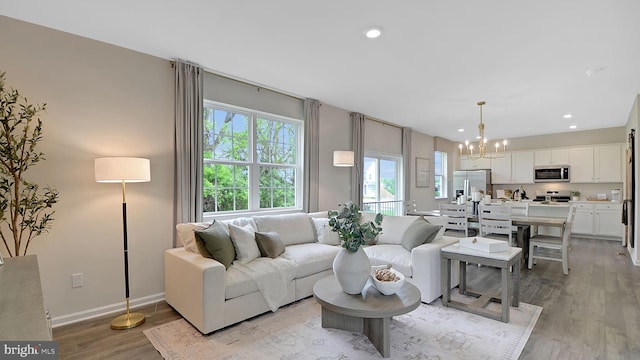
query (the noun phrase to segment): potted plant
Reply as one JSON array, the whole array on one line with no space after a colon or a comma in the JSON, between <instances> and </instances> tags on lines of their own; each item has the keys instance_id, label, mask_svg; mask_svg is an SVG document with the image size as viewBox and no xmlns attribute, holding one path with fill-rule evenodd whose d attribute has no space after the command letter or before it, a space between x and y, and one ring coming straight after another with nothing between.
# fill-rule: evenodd
<instances>
[{"instance_id":1,"label":"potted plant","mask_svg":"<svg viewBox=\"0 0 640 360\"><path fill-rule=\"evenodd\" d=\"M44 187L41 192L39 185L26 179L25 172L44 158L44 154L35 148L42 138L42 122L37 114L45 110L46 104L38 105L29 104L26 99L17 90L5 87L5 73L0 71L0 234L9 256L16 256L25 255L32 240L37 236L49 230L52 222L54 212L51 207L58 201L58 191L52 188Z\"/></svg>"},{"instance_id":2,"label":"potted plant","mask_svg":"<svg viewBox=\"0 0 640 360\"><path fill-rule=\"evenodd\" d=\"M383 215L379 213L376 215L374 221L361 222L361 214L359 206L351 202L344 204L340 204L341 209L328 211L329 225L333 231L338 232L340 239L342 248L335 258L333 264L334 273L344 292L350 294L357 294L361 292L369 277L371 266L368 258L362 247L366 242L374 239L382 230L381 226Z\"/></svg>"},{"instance_id":3,"label":"potted plant","mask_svg":"<svg viewBox=\"0 0 640 360\"><path fill-rule=\"evenodd\" d=\"M572 197L572 201L579 201L579 196L580 198L581 192L579 191L570 191L570 196Z\"/></svg>"}]
</instances>

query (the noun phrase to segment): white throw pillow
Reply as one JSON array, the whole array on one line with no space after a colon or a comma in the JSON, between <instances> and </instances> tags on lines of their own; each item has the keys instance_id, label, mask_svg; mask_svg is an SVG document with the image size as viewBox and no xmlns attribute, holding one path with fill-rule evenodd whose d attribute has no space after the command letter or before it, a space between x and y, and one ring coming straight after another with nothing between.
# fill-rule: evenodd
<instances>
[{"instance_id":1,"label":"white throw pillow","mask_svg":"<svg viewBox=\"0 0 640 360\"><path fill-rule=\"evenodd\" d=\"M318 242L322 244L333 245L340 245L340 241L339 234L336 232L332 231L327 218L312 218L316 231Z\"/></svg>"},{"instance_id":2,"label":"white throw pillow","mask_svg":"<svg viewBox=\"0 0 640 360\"><path fill-rule=\"evenodd\" d=\"M181 243L186 250L195 253L200 254L200 253L197 247L196 242L194 230L198 229L203 230L210 226L213 222L203 222L199 223L182 223L176 225L178 243Z\"/></svg>"},{"instance_id":3,"label":"white throw pillow","mask_svg":"<svg viewBox=\"0 0 640 360\"><path fill-rule=\"evenodd\" d=\"M240 227L229 223L229 232L236 251L236 257L238 261L243 264L246 264L259 257L262 256L255 240L255 233L253 228L251 225L247 225Z\"/></svg>"},{"instance_id":4,"label":"white throw pillow","mask_svg":"<svg viewBox=\"0 0 640 360\"><path fill-rule=\"evenodd\" d=\"M425 216L424 219L431 224L435 225L439 225L443 227L438 231L438 232L435 238L434 237L434 241L438 240L442 238L446 230L446 226L448 222L448 217L446 216Z\"/></svg>"},{"instance_id":5,"label":"white throw pillow","mask_svg":"<svg viewBox=\"0 0 640 360\"><path fill-rule=\"evenodd\" d=\"M417 221L420 217L410 216L384 216L381 224L382 232L378 236L377 244L391 244L400 245L402 241L405 232L413 222Z\"/></svg>"}]
</instances>

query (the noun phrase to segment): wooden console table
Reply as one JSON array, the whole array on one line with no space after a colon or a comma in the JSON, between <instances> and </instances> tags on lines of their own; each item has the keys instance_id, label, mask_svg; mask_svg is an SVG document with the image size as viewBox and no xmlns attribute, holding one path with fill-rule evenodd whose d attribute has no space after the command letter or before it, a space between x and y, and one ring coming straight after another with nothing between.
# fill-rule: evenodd
<instances>
[{"instance_id":1,"label":"wooden console table","mask_svg":"<svg viewBox=\"0 0 640 360\"><path fill-rule=\"evenodd\" d=\"M33 255L4 258L4 264L0 266L0 320L0 341L50 341L52 338L44 304L37 257Z\"/></svg>"}]
</instances>

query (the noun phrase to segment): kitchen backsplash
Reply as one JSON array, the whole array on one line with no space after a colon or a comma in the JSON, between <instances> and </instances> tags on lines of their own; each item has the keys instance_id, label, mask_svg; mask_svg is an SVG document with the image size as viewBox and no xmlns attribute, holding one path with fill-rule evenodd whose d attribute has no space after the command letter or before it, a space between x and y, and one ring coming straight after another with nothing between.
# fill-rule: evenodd
<instances>
[{"instance_id":1,"label":"kitchen backsplash","mask_svg":"<svg viewBox=\"0 0 640 360\"><path fill-rule=\"evenodd\" d=\"M580 199L585 200L588 198L596 198L598 194L605 194L609 200L611 196L611 189L620 189L622 194L623 187L623 183L609 183L587 184L575 184L563 182L559 182L557 183L544 183L528 184L522 185L528 196L531 199L535 198L536 191L544 192L552 190L559 190L580 191L581 193ZM494 195L497 189L506 189L515 190L520 188L520 185L514 184L494 184L493 187Z\"/></svg>"}]
</instances>

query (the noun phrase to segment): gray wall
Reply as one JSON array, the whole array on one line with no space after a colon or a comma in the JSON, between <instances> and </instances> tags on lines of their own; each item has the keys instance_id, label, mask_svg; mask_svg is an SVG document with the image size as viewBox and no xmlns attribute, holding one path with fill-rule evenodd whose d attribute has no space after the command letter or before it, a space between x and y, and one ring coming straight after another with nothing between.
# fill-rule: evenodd
<instances>
[{"instance_id":1,"label":"gray wall","mask_svg":"<svg viewBox=\"0 0 640 360\"><path fill-rule=\"evenodd\" d=\"M134 305L163 298L163 251L171 246L173 237L173 179L174 175L173 128L173 72L168 61L118 47L0 16L0 43L2 47L0 70L6 71L8 84L17 89L33 103L47 103L47 111L42 117L44 138L40 148L47 160L36 165L26 176L40 184L53 186L60 191L60 201L55 207L55 220L49 233L34 239L28 253L37 255L46 305L57 323L122 309L124 302L123 250L121 205L122 201L121 188L118 184L101 184L94 181L94 158L104 156L132 156L149 158L151 162L151 182L130 184L127 188L131 296ZM72 273L84 273L84 287L71 289Z\"/></svg>"}]
</instances>

